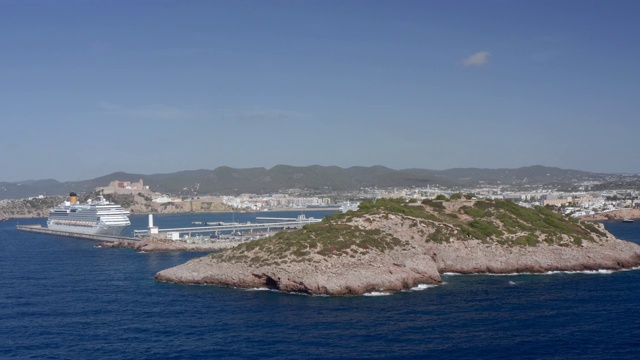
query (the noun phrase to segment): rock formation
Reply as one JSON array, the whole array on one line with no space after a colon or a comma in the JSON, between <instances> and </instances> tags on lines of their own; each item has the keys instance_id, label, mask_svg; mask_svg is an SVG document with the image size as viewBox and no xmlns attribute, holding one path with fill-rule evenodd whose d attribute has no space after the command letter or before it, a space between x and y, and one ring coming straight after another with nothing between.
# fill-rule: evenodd
<instances>
[{"instance_id":1,"label":"rock formation","mask_svg":"<svg viewBox=\"0 0 640 360\"><path fill-rule=\"evenodd\" d=\"M627 209L621 209L610 211L600 213L592 215L585 215L580 218L588 220L609 220L616 221L628 218L629 219L640 219L640 209L637 208L633 209L629 208Z\"/></svg>"},{"instance_id":2,"label":"rock formation","mask_svg":"<svg viewBox=\"0 0 640 360\"><path fill-rule=\"evenodd\" d=\"M158 281L192 284L210 284L245 288L264 287L290 292L333 295L359 295L370 292L391 292L409 289L420 284L437 284L441 282L440 274L447 272L470 273L537 273L551 271L570 271L632 268L640 265L640 245L616 239L600 224L568 219L545 208L528 209L506 201L478 201L462 200L441 202L431 201L407 203L400 200L381 199L375 202L364 202L358 211L335 215L297 231L279 233L271 238L253 241L228 250L212 254L160 272L155 276Z\"/></svg>"}]
</instances>

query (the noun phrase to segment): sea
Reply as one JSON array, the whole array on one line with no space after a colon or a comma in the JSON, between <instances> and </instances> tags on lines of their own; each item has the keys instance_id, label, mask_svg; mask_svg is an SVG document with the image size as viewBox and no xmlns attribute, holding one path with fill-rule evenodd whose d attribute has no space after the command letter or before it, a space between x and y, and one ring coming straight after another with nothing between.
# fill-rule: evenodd
<instances>
[{"instance_id":1,"label":"sea","mask_svg":"<svg viewBox=\"0 0 640 360\"><path fill-rule=\"evenodd\" d=\"M248 290L210 286L179 285L154 282L156 272L207 254L184 252L142 253L122 248L100 248L92 241L16 231L16 224L46 224L46 218L14 220L0 223L0 359L351 359L640 359L640 270L612 272L554 273L539 275L443 275L444 284L388 295L376 294L354 297L335 297L296 295L261 289ZM162 228L190 226L192 221L251 221L267 214L233 213L156 215L154 223ZM640 223L605 222L605 228L621 239L640 243ZM147 216L135 215L129 230L146 228ZM296 212L268 213L273 217L296 217ZM304 212L307 217L323 217L327 212Z\"/></svg>"}]
</instances>

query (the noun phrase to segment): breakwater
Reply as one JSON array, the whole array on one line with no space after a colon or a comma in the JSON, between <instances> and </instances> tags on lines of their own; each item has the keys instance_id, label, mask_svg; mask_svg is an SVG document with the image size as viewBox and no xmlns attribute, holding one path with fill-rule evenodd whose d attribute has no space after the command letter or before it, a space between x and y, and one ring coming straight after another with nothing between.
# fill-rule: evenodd
<instances>
[{"instance_id":1,"label":"breakwater","mask_svg":"<svg viewBox=\"0 0 640 360\"><path fill-rule=\"evenodd\" d=\"M46 234L60 236L84 239L92 240L111 243L125 243L130 245L134 245L140 243L139 239L129 237L121 236L115 236L92 234L88 234L73 232L54 230L43 227L40 225L17 225L17 229L23 231Z\"/></svg>"}]
</instances>

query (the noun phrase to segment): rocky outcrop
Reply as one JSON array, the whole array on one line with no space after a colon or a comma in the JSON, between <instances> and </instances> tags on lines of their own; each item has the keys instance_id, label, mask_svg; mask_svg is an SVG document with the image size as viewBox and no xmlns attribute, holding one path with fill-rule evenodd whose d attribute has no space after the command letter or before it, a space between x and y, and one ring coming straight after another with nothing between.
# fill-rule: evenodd
<instances>
[{"instance_id":1,"label":"rocky outcrop","mask_svg":"<svg viewBox=\"0 0 640 360\"><path fill-rule=\"evenodd\" d=\"M534 248L528 247L516 247L512 248L493 245L488 246L477 243L462 247L450 244L446 245L434 245L431 250L439 272L442 273L451 272L467 274L482 273L502 274L525 273L540 273L554 271L620 270L640 266L640 246L630 242L612 239L596 244L587 243L579 247L567 247L543 244Z\"/></svg>"},{"instance_id":2,"label":"rocky outcrop","mask_svg":"<svg viewBox=\"0 0 640 360\"><path fill-rule=\"evenodd\" d=\"M155 280L188 284L208 284L246 288L265 287L290 292L332 295L358 295L370 292L390 292L410 289L420 284L437 284L441 282L440 274L448 272L466 273L537 273L550 271L615 270L640 266L640 245L616 239L599 224L576 223L543 209L534 210L514 207L504 202L477 202L462 201L439 204L406 204L378 201L382 203L347 215L338 215L293 233L280 233L270 239L257 240L220 253L213 254L158 273Z\"/></svg>"},{"instance_id":3,"label":"rocky outcrop","mask_svg":"<svg viewBox=\"0 0 640 360\"><path fill-rule=\"evenodd\" d=\"M425 254L397 252L367 254L358 258L344 257L333 257L329 259L316 259L309 261L282 263L278 265L255 265L245 262L221 261L215 257L209 256L190 261L183 265L159 272L155 280L187 284L210 284L246 288L269 288L287 292L333 295L360 295L365 293L379 291L383 292L398 291L411 288L421 284L437 284L442 282L435 263Z\"/></svg>"},{"instance_id":4,"label":"rocky outcrop","mask_svg":"<svg viewBox=\"0 0 640 360\"><path fill-rule=\"evenodd\" d=\"M144 238L137 242L127 241L116 241L102 242L98 245L104 248L130 248L142 252L154 252L177 251L215 251L232 248L242 243L234 241L223 242L190 243L178 241L154 238L148 238Z\"/></svg>"},{"instance_id":5,"label":"rocky outcrop","mask_svg":"<svg viewBox=\"0 0 640 360\"><path fill-rule=\"evenodd\" d=\"M203 243L189 243L182 241L178 241L152 238L144 238L135 247L136 251L152 252L167 251L214 251L232 248L240 244L239 242L234 242L230 241L226 242L218 242L220 241Z\"/></svg>"},{"instance_id":6,"label":"rocky outcrop","mask_svg":"<svg viewBox=\"0 0 640 360\"><path fill-rule=\"evenodd\" d=\"M640 219L640 209L634 208L635 209L628 208L630 209L622 209L604 212L592 215L586 215L581 217L582 219L589 220L621 220L626 218L631 219Z\"/></svg>"}]
</instances>

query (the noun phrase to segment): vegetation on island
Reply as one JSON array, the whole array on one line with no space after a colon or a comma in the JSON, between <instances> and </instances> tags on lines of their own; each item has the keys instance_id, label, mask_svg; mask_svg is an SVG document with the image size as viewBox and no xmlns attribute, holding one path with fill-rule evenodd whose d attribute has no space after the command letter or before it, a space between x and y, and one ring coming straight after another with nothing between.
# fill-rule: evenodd
<instances>
[{"instance_id":1,"label":"vegetation on island","mask_svg":"<svg viewBox=\"0 0 640 360\"><path fill-rule=\"evenodd\" d=\"M407 238L408 233L416 235L427 243L445 243L474 240L487 244L497 244L503 246L535 247L543 244L568 247L582 245L585 241L596 242L607 234L595 224L565 217L545 207L526 208L506 200L465 200L474 197L469 194L453 199L416 201L400 199L379 199L363 201L357 210L329 215L320 223L306 225L301 229L294 231L282 231L271 237L246 243L224 252L212 254L213 258L234 262L248 262L258 265L278 265L293 262L319 262L332 257L354 257L372 252L382 252L399 248L407 251L413 246ZM384 229L383 223L393 223L402 225L404 236Z\"/></svg>"},{"instance_id":2,"label":"vegetation on island","mask_svg":"<svg viewBox=\"0 0 640 360\"><path fill-rule=\"evenodd\" d=\"M3 200L0 205L0 219L16 218L39 217L47 216L50 209L56 206L65 199L59 195L55 197L39 197L17 200Z\"/></svg>"}]
</instances>

